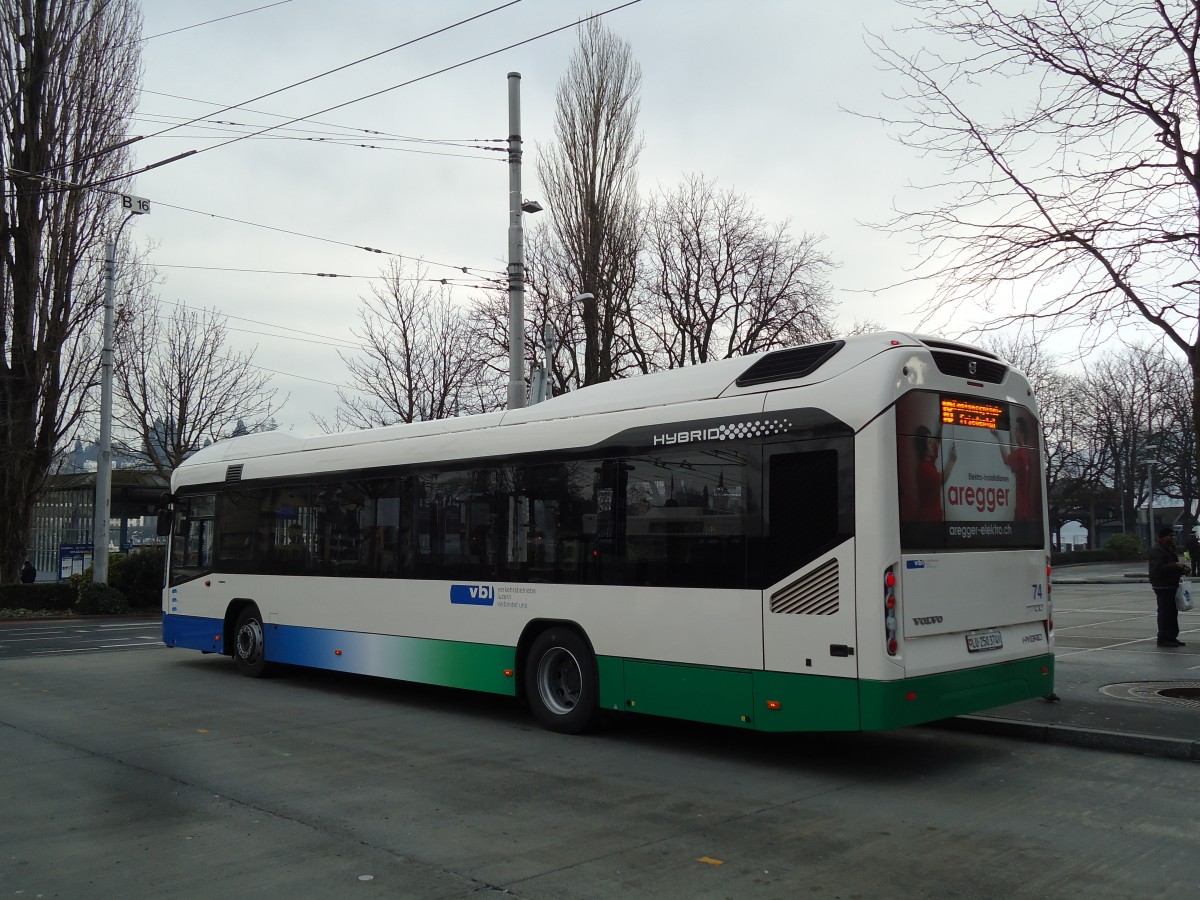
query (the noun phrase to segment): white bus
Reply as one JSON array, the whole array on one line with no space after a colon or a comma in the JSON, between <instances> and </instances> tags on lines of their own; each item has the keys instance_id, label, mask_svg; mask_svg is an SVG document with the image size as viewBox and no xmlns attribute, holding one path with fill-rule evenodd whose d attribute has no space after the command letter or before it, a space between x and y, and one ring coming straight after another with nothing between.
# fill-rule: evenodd
<instances>
[{"instance_id":1,"label":"white bus","mask_svg":"<svg viewBox=\"0 0 1200 900\"><path fill-rule=\"evenodd\" d=\"M268 432L218 442L176 469L166 519L173 522L163 614L165 644L231 656L242 673L257 677L275 663L315 667L522 697L547 728L572 733L585 729L600 709L668 716L767 731L886 729L939 719L1053 693L1053 639L1040 429L1026 377L975 346L882 332L595 385L525 409L308 438Z\"/></svg>"}]
</instances>

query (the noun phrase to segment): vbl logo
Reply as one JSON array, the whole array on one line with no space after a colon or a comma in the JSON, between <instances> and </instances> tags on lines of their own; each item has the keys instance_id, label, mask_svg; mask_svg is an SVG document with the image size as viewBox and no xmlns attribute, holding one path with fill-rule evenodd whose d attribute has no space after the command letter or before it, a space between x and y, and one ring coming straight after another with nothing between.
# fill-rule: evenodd
<instances>
[{"instance_id":1,"label":"vbl logo","mask_svg":"<svg viewBox=\"0 0 1200 900\"><path fill-rule=\"evenodd\" d=\"M496 588L491 585L450 585L450 599L452 603L459 604L493 606L496 598Z\"/></svg>"}]
</instances>

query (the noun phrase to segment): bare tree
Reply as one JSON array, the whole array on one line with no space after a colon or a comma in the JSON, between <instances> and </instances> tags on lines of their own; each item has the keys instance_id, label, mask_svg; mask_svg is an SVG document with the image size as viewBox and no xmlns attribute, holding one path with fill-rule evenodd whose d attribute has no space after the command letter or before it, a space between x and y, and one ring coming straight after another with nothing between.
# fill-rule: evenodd
<instances>
[{"instance_id":1,"label":"bare tree","mask_svg":"<svg viewBox=\"0 0 1200 900\"><path fill-rule=\"evenodd\" d=\"M642 144L636 132L641 73L628 44L609 31L597 18L580 25L579 45L558 88L555 125L556 142L542 151L536 166L551 218L553 240L545 247L545 274L561 280L553 287L560 297L570 298L581 292L593 294L594 302L578 312L584 324L583 385L610 380L632 369L647 371L634 326L638 252L640 236L636 167Z\"/></svg>"},{"instance_id":2,"label":"bare tree","mask_svg":"<svg viewBox=\"0 0 1200 900\"><path fill-rule=\"evenodd\" d=\"M644 313L662 366L672 368L823 339L832 336L831 307L826 276L833 263L819 248L820 238L809 235L791 236L788 223L770 224L754 209L748 198L728 189L720 191L701 175L690 176L673 192L660 191L648 212L649 232L647 243L646 288L652 299Z\"/></svg>"},{"instance_id":3,"label":"bare tree","mask_svg":"<svg viewBox=\"0 0 1200 900\"><path fill-rule=\"evenodd\" d=\"M991 324L1023 319L1050 319L1059 325L1078 326L1095 339L1130 321L1158 330L1188 361L1193 423L1200 425L1200 122L1200 4L1106 0L1072 0L1003 6L990 0L902 0L922 15L918 29L937 49L905 54L879 40L877 52L902 78L909 117L894 120L901 141L950 161L949 201L899 216L892 225L915 234L923 243L940 284L929 308L947 317L983 297ZM986 97L1005 97L1005 112L986 117L977 106Z\"/></svg>"},{"instance_id":4,"label":"bare tree","mask_svg":"<svg viewBox=\"0 0 1200 900\"><path fill-rule=\"evenodd\" d=\"M1157 439L1172 417L1166 401L1173 375L1171 359L1159 350L1134 346L1118 353L1104 355L1090 364L1084 380L1088 408L1091 413L1092 440L1105 464L1105 472L1118 496L1124 530L1136 533L1137 509L1146 504L1149 489L1147 464L1157 461Z\"/></svg>"},{"instance_id":5,"label":"bare tree","mask_svg":"<svg viewBox=\"0 0 1200 900\"><path fill-rule=\"evenodd\" d=\"M0 221L0 511L0 582L14 581L24 556L32 508L52 460L83 415L88 390L95 385L99 359L93 327L102 302L101 273L104 240L115 232L119 209L110 195L70 187L108 179L126 170L128 161L123 144L139 85L141 14L136 0L66 3L43 0L0 0L0 182L5 186Z\"/></svg>"},{"instance_id":6,"label":"bare tree","mask_svg":"<svg viewBox=\"0 0 1200 900\"><path fill-rule=\"evenodd\" d=\"M1186 527L1195 524L1196 518L1191 505L1200 496L1197 487L1195 428L1192 419L1189 373L1185 362L1172 354L1163 351L1160 356L1162 369L1157 401L1154 405L1155 417L1151 424L1149 448L1154 461L1154 492L1157 497L1166 497L1179 501L1183 508L1182 522Z\"/></svg>"},{"instance_id":7,"label":"bare tree","mask_svg":"<svg viewBox=\"0 0 1200 900\"><path fill-rule=\"evenodd\" d=\"M1029 380L1040 416L1046 474L1049 523L1055 546L1059 545L1062 526L1074 519L1086 523L1093 540L1100 533L1099 524L1119 511L1109 472L1111 457L1107 443L1096 439L1096 418L1083 379L1061 372L1056 358L1046 352L1043 341L1038 335L1001 336L993 335L981 341L983 345L1021 370Z\"/></svg>"},{"instance_id":8,"label":"bare tree","mask_svg":"<svg viewBox=\"0 0 1200 900\"><path fill-rule=\"evenodd\" d=\"M229 346L225 317L215 311L176 306L170 315L163 315L158 297L148 292L120 310L114 384L115 442L123 454L146 463L165 478L188 456L206 443L238 434L272 429L276 390L269 388L270 375L252 365L254 352L242 353Z\"/></svg>"},{"instance_id":9,"label":"bare tree","mask_svg":"<svg viewBox=\"0 0 1200 900\"><path fill-rule=\"evenodd\" d=\"M450 300L448 288L427 277L419 265L410 277L399 262L393 261L380 288L373 286L371 296L363 298L359 314L361 328L352 332L363 343L364 357L342 356L353 379L353 389L338 389L339 405L333 424L317 418L317 423L327 430L370 427L450 417L454 415L504 408L504 381L488 379L485 355L478 351L473 326L463 311Z\"/></svg>"},{"instance_id":10,"label":"bare tree","mask_svg":"<svg viewBox=\"0 0 1200 900\"><path fill-rule=\"evenodd\" d=\"M574 278L563 263L563 258L548 229L539 226L529 232L525 245L525 330L526 372L544 363L545 336L548 326L552 332L555 348L550 367L552 395L559 395L584 385L586 346L583 307L576 302L574 293L563 289ZM489 377L502 384L508 377L508 352L509 298L506 290L500 289L475 297L469 312L475 346L484 356Z\"/></svg>"}]
</instances>

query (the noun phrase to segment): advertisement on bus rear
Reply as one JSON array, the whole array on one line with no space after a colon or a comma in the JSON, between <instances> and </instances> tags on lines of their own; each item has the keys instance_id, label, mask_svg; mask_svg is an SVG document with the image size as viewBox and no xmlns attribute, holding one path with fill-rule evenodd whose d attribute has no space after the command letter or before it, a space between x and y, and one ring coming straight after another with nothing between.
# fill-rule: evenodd
<instances>
[{"instance_id":1,"label":"advertisement on bus rear","mask_svg":"<svg viewBox=\"0 0 1200 900\"><path fill-rule=\"evenodd\" d=\"M896 406L900 527L904 549L1036 548L1043 545L1040 432L1035 416L1023 406L999 401L917 390L902 397Z\"/></svg>"}]
</instances>

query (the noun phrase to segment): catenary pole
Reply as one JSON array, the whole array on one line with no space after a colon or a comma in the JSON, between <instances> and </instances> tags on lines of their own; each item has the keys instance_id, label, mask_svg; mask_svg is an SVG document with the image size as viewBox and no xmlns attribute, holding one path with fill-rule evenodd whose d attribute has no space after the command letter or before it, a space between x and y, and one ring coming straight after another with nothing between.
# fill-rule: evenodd
<instances>
[{"instance_id":1,"label":"catenary pole","mask_svg":"<svg viewBox=\"0 0 1200 900\"><path fill-rule=\"evenodd\" d=\"M113 362L116 249L125 225L137 215L149 213L149 201L129 195L121 195L123 207L129 211L112 240L106 243L103 340L101 362L101 412L93 527L93 582L100 584L108 584L109 530L111 515L112 454L112 416Z\"/></svg>"},{"instance_id":2,"label":"catenary pole","mask_svg":"<svg viewBox=\"0 0 1200 900\"><path fill-rule=\"evenodd\" d=\"M509 176L508 278L509 292L509 364L508 409L516 409L525 406L524 365L524 270L522 213L520 109L520 73L510 72L508 76L509 143L508 150Z\"/></svg>"}]
</instances>

